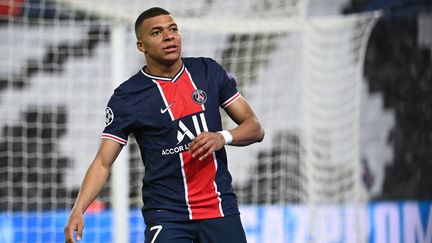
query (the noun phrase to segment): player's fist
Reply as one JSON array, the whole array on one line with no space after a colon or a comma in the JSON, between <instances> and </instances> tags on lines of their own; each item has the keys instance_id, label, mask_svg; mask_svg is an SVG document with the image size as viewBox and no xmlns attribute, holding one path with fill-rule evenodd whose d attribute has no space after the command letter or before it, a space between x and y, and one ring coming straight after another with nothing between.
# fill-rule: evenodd
<instances>
[{"instance_id":1,"label":"player's fist","mask_svg":"<svg viewBox=\"0 0 432 243\"><path fill-rule=\"evenodd\" d=\"M84 227L84 223L83 214L80 212L76 210L72 210L67 223L64 229L65 241L67 243L75 243L74 234L75 230L77 233L77 241L79 241L82 239L82 235Z\"/></svg>"},{"instance_id":2,"label":"player's fist","mask_svg":"<svg viewBox=\"0 0 432 243\"><path fill-rule=\"evenodd\" d=\"M203 160L214 152L222 148L225 144L225 140L223 136L219 133L211 132L203 132L192 140L191 144L189 145L189 149L191 153L193 158L198 158L199 160Z\"/></svg>"}]
</instances>

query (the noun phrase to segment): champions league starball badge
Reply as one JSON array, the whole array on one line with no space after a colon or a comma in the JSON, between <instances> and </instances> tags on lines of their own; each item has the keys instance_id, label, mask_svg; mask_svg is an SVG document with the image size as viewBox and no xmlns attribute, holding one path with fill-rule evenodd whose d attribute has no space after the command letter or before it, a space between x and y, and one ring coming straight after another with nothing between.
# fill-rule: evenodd
<instances>
[{"instance_id":1,"label":"champions league starball badge","mask_svg":"<svg viewBox=\"0 0 432 243\"><path fill-rule=\"evenodd\" d=\"M201 105L205 103L207 100L207 94L202 90L196 89L198 90L195 90L192 94L192 98L194 102Z\"/></svg>"},{"instance_id":2,"label":"champions league starball badge","mask_svg":"<svg viewBox=\"0 0 432 243\"><path fill-rule=\"evenodd\" d=\"M106 119L105 123L107 127L109 125L113 122L114 118L114 114L110 107L107 107L105 110L106 115Z\"/></svg>"}]
</instances>

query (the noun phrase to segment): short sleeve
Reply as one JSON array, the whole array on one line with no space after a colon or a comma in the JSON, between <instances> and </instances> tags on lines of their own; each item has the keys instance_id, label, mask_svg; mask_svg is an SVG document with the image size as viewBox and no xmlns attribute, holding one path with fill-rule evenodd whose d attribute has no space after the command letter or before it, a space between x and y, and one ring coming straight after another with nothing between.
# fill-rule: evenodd
<instances>
[{"instance_id":1,"label":"short sleeve","mask_svg":"<svg viewBox=\"0 0 432 243\"><path fill-rule=\"evenodd\" d=\"M237 84L236 81L232 75L221 66L221 65L214 61L215 68L216 72L216 76L218 80L219 89L219 93L220 107L224 109L234 102L235 101L241 96L237 88Z\"/></svg>"},{"instance_id":2,"label":"short sleeve","mask_svg":"<svg viewBox=\"0 0 432 243\"><path fill-rule=\"evenodd\" d=\"M105 121L106 125L101 136L103 138L112 140L117 142L123 145L126 145L128 138L129 134L131 133L134 122L134 114L132 110L132 107L127 105L118 95L114 94L110 99L106 108L105 109Z\"/></svg>"}]
</instances>

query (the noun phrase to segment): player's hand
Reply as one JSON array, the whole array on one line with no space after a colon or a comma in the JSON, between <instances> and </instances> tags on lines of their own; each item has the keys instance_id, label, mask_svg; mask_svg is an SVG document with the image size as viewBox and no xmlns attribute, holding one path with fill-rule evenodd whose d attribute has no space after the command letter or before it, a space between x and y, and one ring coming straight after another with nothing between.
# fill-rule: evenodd
<instances>
[{"instance_id":1,"label":"player's hand","mask_svg":"<svg viewBox=\"0 0 432 243\"><path fill-rule=\"evenodd\" d=\"M203 132L192 140L191 144L189 145L189 149L191 153L193 158L198 158L199 160L203 160L214 152L222 148L225 144L225 140L221 133L213 132Z\"/></svg>"},{"instance_id":2,"label":"player's hand","mask_svg":"<svg viewBox=\"0 0 432 243\"><path fill-rule=\"evenodd\" d=\"M82 235L84 227L84 223L83 214L80 212L76 210L72 210L68 220L67 224L64 229L65 241L67 243L75 243L74 234L75 230L77 233L77 241L79 241L82 239Z\"/></svg>"}]
</instances>

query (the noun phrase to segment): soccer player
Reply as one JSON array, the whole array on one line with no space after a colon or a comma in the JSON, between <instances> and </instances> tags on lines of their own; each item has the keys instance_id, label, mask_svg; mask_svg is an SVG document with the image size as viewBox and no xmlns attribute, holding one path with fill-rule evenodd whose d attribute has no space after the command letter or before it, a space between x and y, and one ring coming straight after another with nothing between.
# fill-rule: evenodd
<instances>
[{"instance_id":1,"label":"soccer player","mask_svg":"<svg viewBox=\"0 0 432 243\"><path fill-rule=\"evenodd\" d=\"M142 212L146 225L145 242L164 243L201 242L218 243L236 243L247 242L240 219L237 201L232 185L232 179L228 169L225 145L245 146L263 140L264 132L258 119L247 102L238 92L234 78L216 62L209 58L181 58L182 44L178 26L168 11L158 7L145 10L136 20L135 27L138 50L144 54L147 65L117 88L109 101L106 110L106 126L103 132L100 147L85 176L75 203L64 231L67 242L75 242L73 235L77 231L77 240L81 240L84 226L83 215L90 203L96 198L106 181L112 164L127 141L129 134L133 134L139 146L145 169L143 181L142 194L144 204ZM238 126L228 130L223 130L221 125L220 106Z\"/></svg>"}]
</instances>

